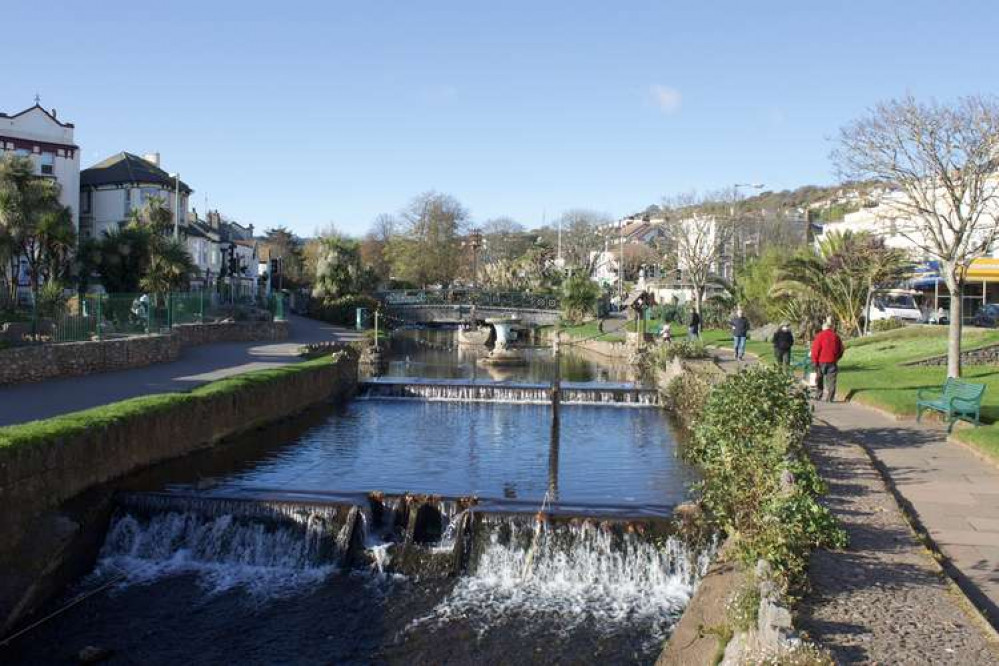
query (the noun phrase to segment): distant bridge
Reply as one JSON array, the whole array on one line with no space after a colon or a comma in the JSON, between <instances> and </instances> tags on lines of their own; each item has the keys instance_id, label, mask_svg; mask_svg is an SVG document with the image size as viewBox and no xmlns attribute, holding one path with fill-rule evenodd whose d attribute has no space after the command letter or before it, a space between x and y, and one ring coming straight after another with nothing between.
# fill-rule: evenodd
<instances>
[{"instance_id":1,"label":"distant bridge","mask_svg":"<svg viewBox=\"0 0 999 666\"><path fill-rule=\"evenodd\" d=\"M526 325L552 325L558 321L560 301L556 295L533 294L525 292L492 292L473 290L396 290L377 293L377 297L383 304L386 310L398 317L416 323L457 323L468 320L474 305L477 320L511 314L519 316Z\"/></svg>"}]
</instances>

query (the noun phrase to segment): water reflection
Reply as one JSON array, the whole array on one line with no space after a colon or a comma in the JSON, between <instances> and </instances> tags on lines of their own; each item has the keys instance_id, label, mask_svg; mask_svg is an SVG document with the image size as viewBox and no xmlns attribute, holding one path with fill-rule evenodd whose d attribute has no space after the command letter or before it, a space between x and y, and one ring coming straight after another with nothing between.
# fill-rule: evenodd
<instances>
[{"instance_id":1,"label":"water reflection","mask_svg":"<svg viewBox=\"0 0 999 666\"><path fill-rule=\"evenodd\" d=\"M451 379L489 379L501 381L518 380L537 382L550 382L555 375L555 362L551 347L518 346L527 359L527 365L516 367L480 367L476 360L489 352L486 347L462 347L457 344L457 331L452 329L397 330L393 335L389 363L382 373L387 376ZM647 385L643 378L636 376L634 369L628 364L563 344L561 352L561 376L563 380L577 382L605 381L634 383L638 385Z\"/></svg>"}]
</instances>

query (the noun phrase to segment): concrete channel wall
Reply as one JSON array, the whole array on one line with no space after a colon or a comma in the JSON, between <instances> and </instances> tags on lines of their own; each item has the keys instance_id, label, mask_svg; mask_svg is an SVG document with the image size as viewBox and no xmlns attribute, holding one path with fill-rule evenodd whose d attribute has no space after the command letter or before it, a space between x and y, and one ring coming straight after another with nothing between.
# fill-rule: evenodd
<instances>
[{"instance_id":1,"label":"concrete channel wall","mask_svg":"<svg viewBox=\"0 0 999 666\"><path fill-rule=\"evenodd\" d=\"M0 447L0 552L0 631L40 604L60 586L47 582L79 549L77 543L84 532L95 531L88 521L101 522L100 512L65 513L65 505L115 480L156 463L214 445L224 439L295 414L315 404L347 397L355 392L357 381L357 352L343 351L334 356L331 362L279 375L265 382L247 384L232 391L192 395L187 399L152 408L139 410L107 423L53 439ZM84 501L86 507L97 506L102 502Z\"/></svg>"},{"instance_id":2,"label":"concrete channel wall","mask_svg":"<svg viewBox=\"0 0 999 666\"><path fill-rule=\"evenodd\" d=\"M177 325L168 333L79 342L34 344L13 347L0 351L0 385L43 380L60 377L77 376L140 367L176 360L184 346L217 342L276 341L287 339L290 325L285 321L262 322L233 322Z\"/></svg>"}]
</instances>

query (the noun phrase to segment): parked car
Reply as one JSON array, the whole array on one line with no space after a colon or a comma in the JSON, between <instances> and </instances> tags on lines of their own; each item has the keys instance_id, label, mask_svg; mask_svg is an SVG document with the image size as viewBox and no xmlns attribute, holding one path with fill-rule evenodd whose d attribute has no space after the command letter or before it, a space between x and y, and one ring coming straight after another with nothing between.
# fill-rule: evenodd
<instances>
[{"instance_id":1,"label":"parked car","mask_svg":"<svg viewBox=\"0 0 999 666\"><path fill-rule=\"evenodd\" d=\"M972 321L975 326L990 328L995 328L999 322L999 304L994 303L983 306L974 316Z\"/></svg>"},{"instance_id":2,"label":"parked car","mask_svg":"<svg viewBox=\"0 0 999 666\"><path fill-rule=\"evenodd\" d=\"M900 289L886 289L876 293L871 303L870 314L871 322L882 320L895 319L907 323L920 323L923 319L923 315L918 306L915 299L916 292Z\"/></svg>"}]
</instances>

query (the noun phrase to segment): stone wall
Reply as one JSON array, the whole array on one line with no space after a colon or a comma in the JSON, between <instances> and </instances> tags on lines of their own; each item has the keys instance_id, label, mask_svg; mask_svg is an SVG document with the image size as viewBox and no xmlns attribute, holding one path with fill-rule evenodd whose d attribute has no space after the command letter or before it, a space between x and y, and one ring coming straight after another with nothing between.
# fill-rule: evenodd
<instances>
[{"instance_id":1,"label":"stone wall","mask_svg":"<svg viewBox=\"0 0 999 666\"><path fill-rule=\"evenodd\" d=\"M228 322L222 323L177 325L170 333L126 337L94 341L26 345L0 350L0 385L121 370L176 360L183 346L217 342L276 341L288 339L289 322Z\"/></svg>"},{"instance_id":2,"label":"stone wall","mask_svg":"<svg viewBox=\"0 0 999 666\"><path fill-rule=\"evenodd\" d=\"M106 483L153 464L213 445L220 440L289 416L323 401L340 399L355 392L357 380L357 354L344 350L328 362L286 373L266 382L248 384L230 392L185 395L165 406L145 409L82 431L40 441L0 447L0 536L0 586L0 626L6 625L43 602L39 580L58 567L62 559L61 550L37 546L52 535L46 526L55 521L66 526L64 543L70 543L83 528L60 513L65 502L96 491Z\"/></svg>"},{"instance_id":3,"label":"stone wall","mask_svg":"<svg viewBox=\"0 0 999 666\"><path fill-rule=\"evenodd\" d=\"M999 344L968 350L961 352L961 359L962 365L999 365ZM947 366L947 355L942 355L902 364L908 366Z\"/></svg>"}]
</instances>

